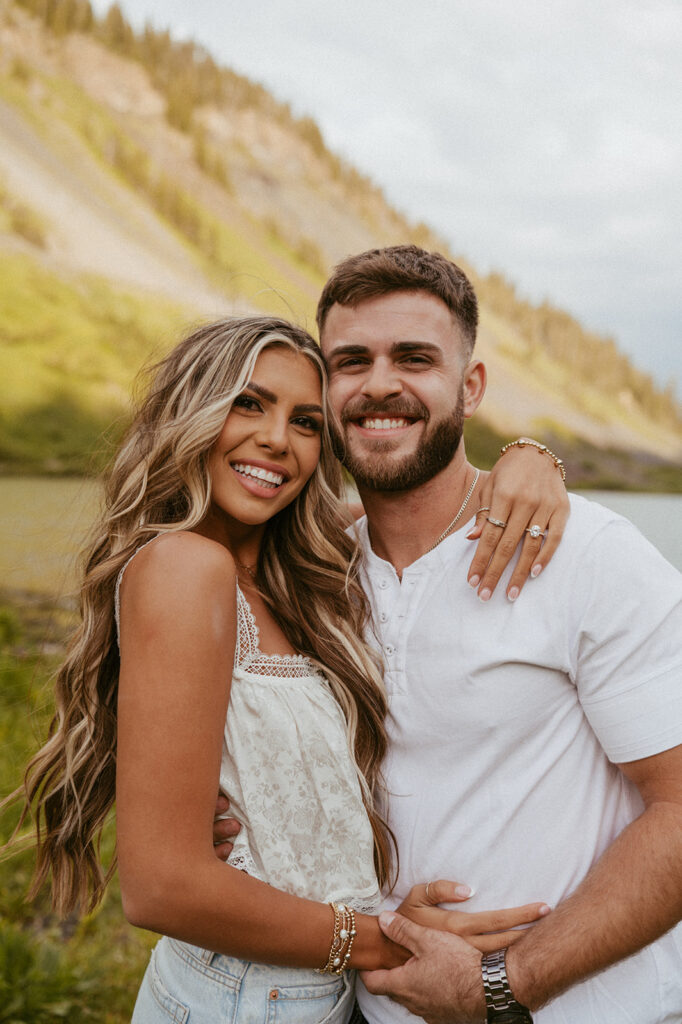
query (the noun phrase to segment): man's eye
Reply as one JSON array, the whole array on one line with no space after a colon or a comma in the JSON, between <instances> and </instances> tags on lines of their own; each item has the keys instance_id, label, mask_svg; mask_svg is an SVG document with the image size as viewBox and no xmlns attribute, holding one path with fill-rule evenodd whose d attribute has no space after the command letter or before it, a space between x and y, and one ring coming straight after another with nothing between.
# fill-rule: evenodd
<instances>
[{"instance_id":1,"label":"man's eye","mask_svg":"<svg viewBox=\"0 0 682 1024\"><path fill-rule=\"evenodd\" d=\"M423 365L428 365L430 361L426 356L414 354L406 357L401 361L408 364Z\"/></svg>"},{"instance_id":2,"label":"man's eye","mask_svg":"<svg viewBox=\"0 0 682 1024\"><path fill-rule=\"evenodd\" d=\"M366 365L366 361L359 357L348 357L340 362L337 366L338 369L352 369Z\"/></svg>"}]
</instances>

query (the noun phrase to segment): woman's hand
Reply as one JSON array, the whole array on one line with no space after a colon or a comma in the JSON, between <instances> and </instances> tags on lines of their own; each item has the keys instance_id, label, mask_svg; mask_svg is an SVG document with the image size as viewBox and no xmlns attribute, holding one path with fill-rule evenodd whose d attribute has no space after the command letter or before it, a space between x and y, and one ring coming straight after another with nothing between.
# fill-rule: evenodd
<instances>
[{"instance_id":1,"label":"woman's hand","mask_svg":"<svg viewBox=\"0 0 682 1024\"><path fill-rule=\"evenodd\" d=\"M533 445L511 447L499 458L482 487L480 494L480 512L477 516L476 527L467 535L471 540L480 538L468 575L469 584L477 589L480 599L488 601L522 538L523 546L506 591L507 597L513 601L518 597L529 575L534 578L548 565L562 537L570 511L568 497L561 473L551 457ZM489 519L496 520L505 526L495 525ZM528 532L534 526L540 529Z\"/></svg>"},{"instance_id":2,"label":"woman's hand","mask_svg":"<svg viewBox=\"0 0 682 1024\"><path fill-rule=\"evenodd\" d=\"M446 931L460 936L472 946L482 952L489 952L512 945L524 932L516 930L517 926L531 923L547 915L551 909L544 903L535 903L509 909L479 912L474 913L441 909L439 903L459 902L467 898L457 893L457 883L442 880L414 886L403 902L397 909L398 913L423 926Z\"/></svg>"}]
</instances>

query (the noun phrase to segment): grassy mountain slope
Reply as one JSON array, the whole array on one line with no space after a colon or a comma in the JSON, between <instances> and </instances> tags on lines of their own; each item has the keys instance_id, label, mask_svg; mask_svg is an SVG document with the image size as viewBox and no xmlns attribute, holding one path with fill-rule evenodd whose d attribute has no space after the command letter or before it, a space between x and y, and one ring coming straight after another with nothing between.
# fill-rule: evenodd
<instances>
[{"instance_id":1,"label":"grassy mountain slope","mask_svg":"<svg viewBox=\"0 0 682 1024\"><path fill-rule=\"evenodd\" d=\"M312 327L316 297L329 267L346 253L409 239L442 250L447 246L423 225L413 225L387 204L380 190L328 150L314 122L295 117L260 86L215 65L206 52L153 31L136 38L115 6L98 23L85 0L65 0L60 4L0 1L0 464L5 470L82 471L91 465L99 434L113 423L113 437L125 420L131 381L143 360L170 344L187 322L228 312L260 309L280 313ZM585 333L565 312L525 304L499 275L481 279L473 273L483 308L479 353L489 366L490 385L481 415L468 433L473 457L487 462L503 436L532 431L555 443L568 457L573 482L681 488L682 416L672 392L661 392L608 342Z\"/></svg>"}]
</instances>

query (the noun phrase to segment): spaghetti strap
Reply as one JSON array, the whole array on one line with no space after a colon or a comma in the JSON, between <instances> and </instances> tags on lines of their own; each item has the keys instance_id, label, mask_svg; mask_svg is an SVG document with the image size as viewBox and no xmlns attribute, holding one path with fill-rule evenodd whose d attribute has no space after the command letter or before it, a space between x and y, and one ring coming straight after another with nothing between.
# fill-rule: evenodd
<instances>
[{"instance_id":1,"label":"spaghetti strap","mask_svg":"<svg viewBox=\"0 0 682 1024\"><path fill-rule=\"evenodd\" d=\"M127 568L139 552L148 545L160 535L158 533L138 547L126 561L120 570L117 577L115 588L115 596L114 609L117 641L117 645L120 653L120 588L124 574Z\"/></svg>"}]
</instances>

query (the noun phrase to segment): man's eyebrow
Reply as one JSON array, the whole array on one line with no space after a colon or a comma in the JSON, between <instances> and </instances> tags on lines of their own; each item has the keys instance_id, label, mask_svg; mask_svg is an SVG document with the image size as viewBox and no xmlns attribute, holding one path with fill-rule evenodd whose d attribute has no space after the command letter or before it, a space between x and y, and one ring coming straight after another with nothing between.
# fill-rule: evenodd
<instances>
[{"instance_id":1,"label":"man's eyebrow","mask_svg":"<svg viewBox=\"0 0 682 1024\"><path fill-rule=\"evenodd\" d=\"M326 359L332 359L340 355L354 355L365 354L369 351L368 346L357 344L350 344L336 346L328 355Z\"/></svg>"},{"instance_id":2,"label":"man's eyebrow","mask_svg":"<svg viewBox=\"0 0 682 1024\"><path fill-rule=\"evenodd\" d=\"M279 401L277 395L261 385L251 382L247 382L246 389L255 393L271 404L275 404ZM293 410L295 414L306 413L316 413L322 415L323 411L322 407L318 404L314 403L304 403L295 405Z\"/></svg>"},{"instance_id":3,"label":"man's eyebrow","mask_svg":"<svg viewBox=\"0 0 682 1024\"><path fill-rule=\"evenodd\" d=\"M391 346L391 354L400 354L405 352L420 351L427 351L439 353L443 351L439 345L423 341L405 341L398 342Z\"/></svg>"},{"instance_id":4,"label":"man's eyebrow","mask_svg":"<svg viewBox=\"0 0 682 1024\"><path fill-rule=\"evenodd\" d=\"M442 350L439 345L424 341L407 341L397 342L392 345L389 352L393 355L416 351L428 351L441 354ZM326 358L329 362L341 356L354 355L362 355L366 354L370 351L369 346L357 344L347 344L338 346L328 353Z\"/></svg>"}]
</instances>

